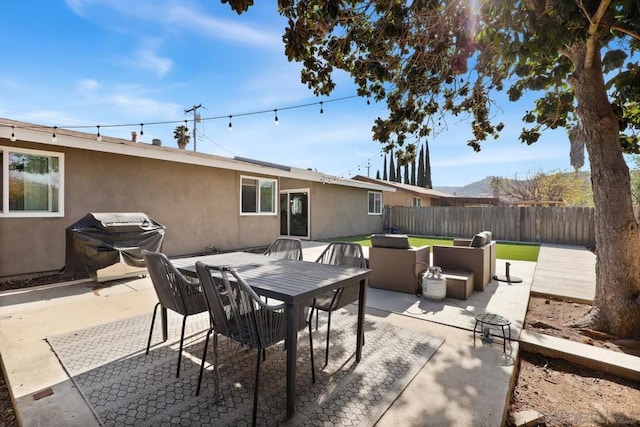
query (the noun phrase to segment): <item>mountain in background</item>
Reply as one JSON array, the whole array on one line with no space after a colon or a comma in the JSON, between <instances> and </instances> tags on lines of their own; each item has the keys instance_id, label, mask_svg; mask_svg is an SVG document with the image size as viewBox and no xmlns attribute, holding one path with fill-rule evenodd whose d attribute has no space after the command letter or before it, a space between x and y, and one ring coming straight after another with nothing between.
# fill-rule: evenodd
<instances>
[{"instance_id":1,"label":"mountain in background","mask_svg":"<svg viewBox=\"0 0 640 427\"><path fill-rule=\"evenodd\" d=\"M434 190L458 196L475 197L493 197L493 191L490 184L492 177L487 177L481 180L462 186L434 186Z\"/></svg>"}]
</instances>

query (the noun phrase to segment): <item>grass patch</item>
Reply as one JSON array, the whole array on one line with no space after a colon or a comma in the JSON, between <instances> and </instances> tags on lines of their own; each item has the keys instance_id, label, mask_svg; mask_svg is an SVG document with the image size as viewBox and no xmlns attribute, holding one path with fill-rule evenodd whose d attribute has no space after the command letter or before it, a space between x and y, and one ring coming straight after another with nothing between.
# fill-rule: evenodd
<instances>
[{"instance_id":1,"label":"grass patch","mask_svg":"<svg viewBox=\"0 0 640 427\"><path fill-rule=\"evenodd\" d=\"M496 258L501 259L537 262L540 248L538 244L503 242L497 242L496 249ZM409 236L410 245L416 247L427 245L434 246L453 246L453 238L445 238L418 236ZM370 235L357 235L324 240L327 241L341 241L358 243L366 247L371 247Z\"/></svg>"}]
</instances>

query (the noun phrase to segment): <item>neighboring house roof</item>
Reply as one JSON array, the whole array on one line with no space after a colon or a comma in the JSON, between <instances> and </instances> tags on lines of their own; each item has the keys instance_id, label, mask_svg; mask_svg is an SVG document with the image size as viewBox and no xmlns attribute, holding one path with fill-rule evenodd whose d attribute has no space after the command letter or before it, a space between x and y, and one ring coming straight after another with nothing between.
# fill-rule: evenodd
<instances>
[{"instance_id":1,"label":"neighboring house roof","mask_svg":"<svg viewBox=\"0 0 640 427\"><path fill-rule=\"evenodd\" d=\"M21 141L45 144L49 145L147 158L217 168L233 170L248 173L267 175L295 179L380 191L396 191L385 183L375 183L358 181L325 174L316 171L286 166L239 157L232 159L226 157L160 146L101 135L101 141L97 141L97 133L89 133L60 128L55 128L56 142L52 140L54 129L53 127L0 118L0 137L10 139L12 132Z\"/></svg>"},{"instance_id":2,"label":"neighboring house roof","mask_svg":"<svg viewBox=\"0 0 640 427\"><path fill-rule=\"evenodd\" d=\"M356 175L352 179L366 182L394 187L393 188L398 191L409 193L417 197L428 197L432 199L441 199L443 203L454 203L458 204L462 203L467 204L480 204L499 205L503 204L498 198L486 197L480 197L458 196L440 191L402 183L387 181Z\"/></svg>"},{"instance_id":3,"label":"neighboring house roof","mask_svg":"<svg viewBox=\"0 0 640 427\"><path fill-rule=\"evenodd\" d=\"M446 198L455 197L455 195L450 194L439 191L418 186L395 182L371 178L360 175L355 175L352 179L365 182L393 187L398 190L411 193L417 196L424 196L432 198Z\"/></svg>"}]
</instances>

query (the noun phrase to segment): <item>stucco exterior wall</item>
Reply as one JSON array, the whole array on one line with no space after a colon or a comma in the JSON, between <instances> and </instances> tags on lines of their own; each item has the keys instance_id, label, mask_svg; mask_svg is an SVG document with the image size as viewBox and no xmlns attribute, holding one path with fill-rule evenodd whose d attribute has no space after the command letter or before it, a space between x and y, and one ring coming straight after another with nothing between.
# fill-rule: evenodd
<instances>
[{"instance_id":1,"label":"stucco exterior wall","mask_svg":"<svg viewBox=\"0 0 640 427\"><path fill-rule=\"evenodd\" d=\"M279 234L279 216L239 216L240 172L178 163L82 150L6 141L2 140L0 144L65 153L64 218L0 218L0 277L62 269L65 262L65 229L89 212L144 212L167 228L163 248L169 256L204 252L209 244L223 250L243 247L265 245L274 240Z\"/></svg>"},{"instance_id":2,"label":"stucco exterior wall","mask_svg":"<svg viewBox=\"0 0 640 427\"><path fill-rule=\"evenodd\" d=\"M382 232L383 227L382 215L368 215L368 190L343 186L283 178L280 182L280 190L303 189L309 189L310 205L310 240L316 240L380 232ZM386 203L383 195L383 205Z\"/></svg>"},{"instance_id":3,"label":"stucco exterior wall","mask_svg":"<svg viewBox=\"0 0 640 427\"><path fill-rule=\"evenodd\" d=\"M385 205L394 206L400 206L413 207L413 198L417 196L407 192L399 190L395 192L384 192L383 196ZM420 196L422 205L423 207L437 205L431 197Z\"/></svg>"},{"instance_id":4,"label":"stucco exterior wall","mask_svg":"<svg viewBox=\"0 0 640 427\"><path fill-rule=\"evenodd\" d=\"M382 215L368 215L368 190L340 186L329 184L313 183L311 199L311 238L315 240L383 232L383 226ZM383 205L386 203L383 195Z\"/></svg>"}]
</instances>

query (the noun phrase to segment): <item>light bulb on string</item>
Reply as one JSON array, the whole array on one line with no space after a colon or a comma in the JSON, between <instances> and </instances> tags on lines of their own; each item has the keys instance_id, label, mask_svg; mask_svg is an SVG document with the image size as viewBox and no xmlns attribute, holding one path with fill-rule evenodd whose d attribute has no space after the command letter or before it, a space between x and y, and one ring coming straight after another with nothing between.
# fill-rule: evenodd
<instances>
[{"instance_id":1,"label":"light bulb on string","mask_svg":"<svg viewBox=\"0 0 640 427\"><path fill-rule=\"evenodd\" d=\"M52 142L57 142L57 136L56 134L57 126L54 126L53 129L52 138Z\"/></svg>"},{"instance_id":2,"label":"light bulb on string","mask_svg":"<svg viewBox=\"0 0 640 427\"><path fill-rule=\"evenodd\" d=\"M184 120L184 127L185 131L184 132L185 136L190 136L190 132L188 126L188 121L186 120Z\"/></svg>"},{"instance_id":3,"label":"light bulb on string","mask_svg":"<svg viewBox=\"0 0 640 427\"><path fill-rule=\"evenodd\" d=\"M369 104L370 106L370 101L368 97L366 102L368 106Z\"/></svg>"},{"instance_id":4,"label":"light bulb on string","mask_svg":"<svg viewBox=\"0 0 640 427\"><path fill-rule=\"evenodd\" d=\"M17 138L16 139L15 132L15 128L12 124L11 129L12 127L12 132L10 138L11 141L14 142L15 142Z\"/></svg>"},{"instance_id":5,"label":"light bulb on string","mask_svg":"<svg viewBox=\"0 0 640 427\"><path fill-rule=\"evenodd\" d=\"M274 120L274 124L276 125L279 125L279 120L277 112L277 109L274 109L275 116Z\"/></svg>"},{"instance_id":6,"label":"light bulb on string","mask_svg":"<svg viewBox=\"0 0 640 427\"><path fill-rule=\"evenodd\" d=\"M229 118L228 131L232 132L231 131L233 130L232 119L232 115L229 115Z\"/></svg>"},{"instance_id":7,"label":"light bulb on string","mask_svg":"<svg viewBox=\"0 0 640 427\"><path fill-rule=\"evenodd\" d=\"M324 110L323 112L323 103L324 102L320 101L320 114L323 114Z\"/></svg>"},{"instance_id":8,"label":"light bulb on string","mask_svg":"<svg viewBox=\"0 0 640 427\"><path fill-rule=\"evenodd\" d=\"M143 128L144 124L142 122L140 125L141 130L140 131L140 136L142 137L144 135L144 131Z\"/></svg>"},{"instance_id":9,"label":"light bulb on string","mask_svg":"<svg viewBox=\"0 0 640 427\"><path fill-rule=\"evenodd\" d=\"M97 125L97 131L96 140L98 141L102 141L102 137L100 133L100 125Z\"/></svg>"}]
</instances>

